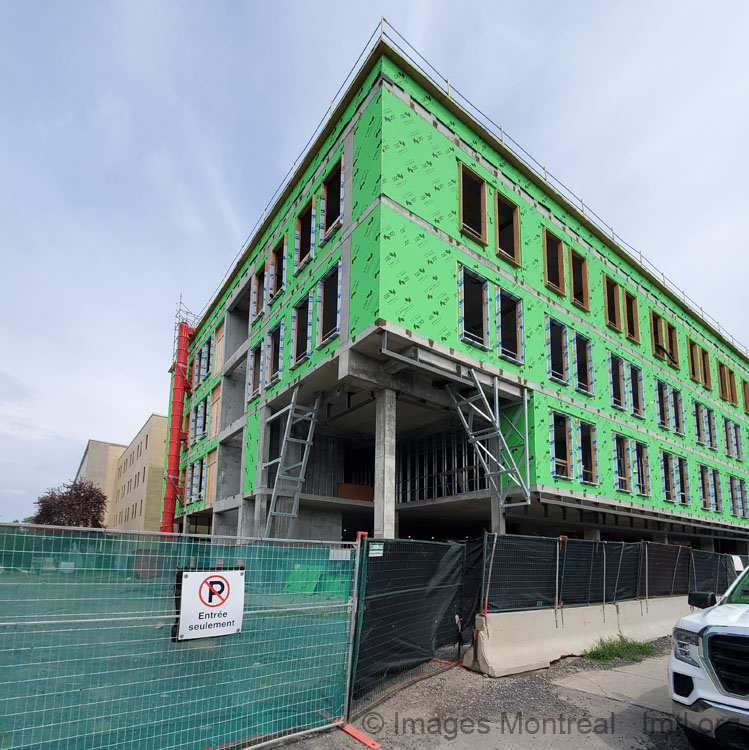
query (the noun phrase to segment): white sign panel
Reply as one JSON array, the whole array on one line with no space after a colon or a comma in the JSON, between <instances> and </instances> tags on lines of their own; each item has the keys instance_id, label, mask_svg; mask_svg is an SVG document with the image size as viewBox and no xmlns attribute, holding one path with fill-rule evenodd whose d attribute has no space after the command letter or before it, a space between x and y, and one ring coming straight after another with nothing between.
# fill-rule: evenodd
<instances>
[{"instance_id":1,"label":"white sign panel","mask_svg":"<svg viewBox=\"0 0 749 750\"><path fill-rule=\"evenodd\" d=\"M245 572L220 570L214 571L194 571L183 572L182 581L178 639L183 640L227 635L241 632L243 616Z\"/></svg>"}]
</instances>

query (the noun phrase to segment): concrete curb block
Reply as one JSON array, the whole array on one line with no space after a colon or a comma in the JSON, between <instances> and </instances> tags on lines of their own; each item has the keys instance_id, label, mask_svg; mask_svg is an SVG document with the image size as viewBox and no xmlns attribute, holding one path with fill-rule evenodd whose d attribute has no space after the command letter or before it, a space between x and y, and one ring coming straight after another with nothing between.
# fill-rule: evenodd
<instances>
[{"instance_id":1,"label":"concrete curb block","mask_svg":"<svg viewBox=\"0 0 749 750\"><path fill-rule=\"evenodd\" d=\"M551 609L486 614L477 616L473 644L464 657L464 665L489 676L497 677L549 667L551 662L565 656L578 655L595 646L600 639L615 638L620 635L637 640L650 640L670 634L677 620L691 611L686 596L655 599L627 601L613 605L597 605L565 608L555 611Z\"/></svg>"}]
</instances>

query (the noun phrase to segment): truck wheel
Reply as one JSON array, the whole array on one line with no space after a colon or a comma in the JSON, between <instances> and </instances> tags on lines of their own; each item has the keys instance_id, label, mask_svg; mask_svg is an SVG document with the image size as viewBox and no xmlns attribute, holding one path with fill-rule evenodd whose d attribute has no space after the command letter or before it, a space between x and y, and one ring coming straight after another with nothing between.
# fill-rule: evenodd
<instances>
[{"instance_id":1,"label":"truck wheel","mask_svg":"<svg viewBox=\"0 0 749 750\"><path fill-rule=\"evenodd\" d=\"M715 741L708 737L689 728L682 726L682 729L690 746L696 750L714 750L720 746Z\"/></svg>"}]
</instances>

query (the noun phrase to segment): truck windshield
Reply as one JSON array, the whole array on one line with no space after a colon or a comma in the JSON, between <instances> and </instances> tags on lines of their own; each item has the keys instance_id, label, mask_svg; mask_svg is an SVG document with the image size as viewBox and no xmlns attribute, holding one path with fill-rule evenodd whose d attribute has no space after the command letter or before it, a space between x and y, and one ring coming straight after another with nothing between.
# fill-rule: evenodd
<instances>
[{"instance_id":1,"label":"truck windshield","mask_svg":"<svg viewBox=\"0 0 749 750\"><path fill-rule=\"evenodd\" d=\"M728 603L745 604L749 604L749 568L744 573L741 579L729 596L727 597L726 602Z\"/></svg>"}]
</instances>

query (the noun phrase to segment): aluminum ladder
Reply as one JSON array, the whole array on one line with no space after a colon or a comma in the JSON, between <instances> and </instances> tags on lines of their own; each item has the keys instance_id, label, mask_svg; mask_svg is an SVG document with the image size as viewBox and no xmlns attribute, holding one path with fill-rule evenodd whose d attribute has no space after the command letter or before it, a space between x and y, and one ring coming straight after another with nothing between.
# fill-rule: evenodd
<instances>
[{"instance_id":1,"label":"aluminum ladder","mask_svg":"<svg viewBox=\"0 0 749 750\"><path fill-rule=\"evenodd\" d=\"M264 538L292 538L299 509L299 502L314 434L320 402L320 394L316 395L313 406L306 406L298 403L298 384L292 394L291 402L268 419L268 423L286 416L286 421L279 456L263 464L265 470L277 465L277 468L265 528ZM301 446L301 457L295 456L292 448L297 445ZM274 523L278 521L274 531Z\"/></svg>"}]
</instances>

